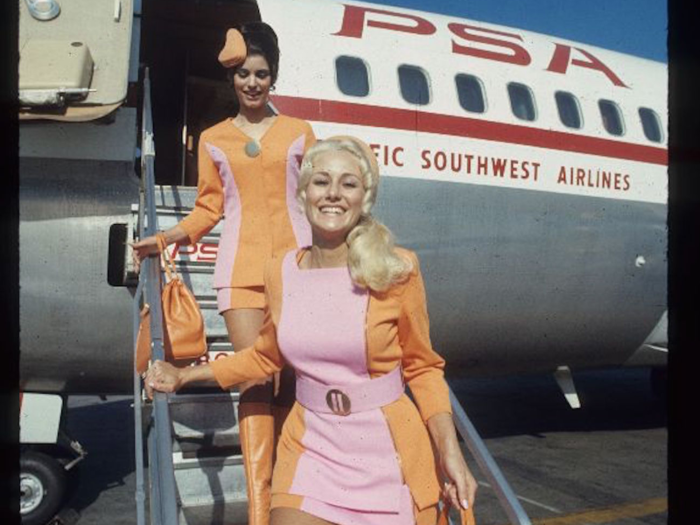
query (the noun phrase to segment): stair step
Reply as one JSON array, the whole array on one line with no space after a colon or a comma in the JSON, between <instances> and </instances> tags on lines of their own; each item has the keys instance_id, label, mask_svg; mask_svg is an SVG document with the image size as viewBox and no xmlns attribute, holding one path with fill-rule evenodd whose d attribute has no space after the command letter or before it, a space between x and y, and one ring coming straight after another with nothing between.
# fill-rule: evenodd
<instances>
[{"instance_id":1,"label":"stair step","mask_svg":"<svg viewBox=\"0 0 700 525\"><path fill-rule=\"evenodd\" d=\"M219 314L215 299L207 301L198 301L205 325L205 333L208 339L221 339L223 338L228 340L228 334L223 317ZM231 349L229 343L229 350Z\"/></svg>"},{"instance_id":2,"label":"stair step","mask_svg":"<svg viewBox=\"0 0 700 525\"><path fill-rule=\"evenodd\" d=\"M239 396L238 392L219 393L200 393L180 394L169 397L170 411L173 428L173 437L182 452L187 452L218 447L240 447L237 408Z\"/></svg>"},{"instance_id":3,"label":"stair step","mask_svg":"<svg viewBox=\"0 0 700 525\"><path fill-rule=\"evenodd\" d=\"M218 339L220 340L214 340L209 343L208 348L210 352L230 352L233 350L232 345L228 339L227 335L224 340Z\"/></svg>"},{"instance_id":4,"label":"stair step","mask_svg":"<svg viewBox=\"0 0 700 525\"><path fill-rule=\"evenodd\" d=\"M190 390L173 394L168 397L168 401L170 405L194 405L202 403L238 403L240 396L237 391L230 391L212 390L205 386L206 390L194 392ZM216 345L210 345L208 349L216 348ZM216 386L212 388L219 389Z\"/></svg>"},{"instance_id":5,"label":"stair step","mask_svg":"<svg viewBox=\"0 0 700 525\"><path fill-rule=\"evenodd\" d=\"M223 497L215 498L210 497L208 498L202 498L201 501L193 500L186 505L183 505L180 510L179 525L245 525L248 523L247 510L247 499L233 498L228 499Z\"/></svg>"},{"instance_id":6,"label":"stair step","mask_svg":"<svg viewBox=\"0 0 700 525\"><path fill-rule=\"evenodd\" d=\"M168 396L172 427L174 473L180 506L179 525L247 525L247 504L245 472L240 451L240 440L237 416L238 392L224 392L216 387L192 387L181 393ZM215 247L220 240L224 224L220 223L200 240L197 247L181 247L175 257L175 264L183 280L196 297L205 322L209 361L232 352L224 320L218 313L216 292L211 288L215 263ZM155 202L159 229L166 231L187 216L195 203L198 189L170 186L155 186ZM135 223L138 216L138 205L132 205L132 213ZM150 411L150 403L144 403L145 415ZM150 421L150 417L144 417L144 426Z\"/></svg>"},{"instance_id":7,"label":"stair step","mask_svg":"<svg viewBox=\"0 0 700 525\"><path fill-rule=\"evenodd\" d=\"M175 471L205 470L213 468L232 467L239 467L242 469L243 463L242 456L238 455L205 456L191 455L175 452L173 455L173 463Z\"/></svg>"},{"instance_id":8,"label":"stair step","mask_svg":"<svg viewBox=\"0 0 700 525\"><path fill-rule=\"evenodd\" d=\"M238 456L186 457L180 453L173 453L174 471L180 502L183 507L200 505L205 501L209 501L213 498L224 498L228 500L246 500L246 489L245 472L242 457Z\"/></svg>"},{"instance_id":9,"label":"stair step","mask_svg":"<svg viewBox=\"0 0 700 525\"><path fill-rule=\"evenodd\" d=\"M173 443L173 453L179 452L185 455L210 456L214 455L241 456L240 437L236 434L214 434L201 437L190 437L180 438Z\"/></svg>"},{"instance_id":10,"label":"stair step","mask_svg":"<svg viewBox=\"0 0 700 525\"><path fill-rule=\"evenodd\" d=\"M222 336L227 337L227 334L217 334L217 335L207 339L210 341L207 346L208 361L212 361L219 358L224 357L233 353L232 345L227 341L221 341ZM216 386L211 389L213 391L218 390L219 393L223 390ZM220 340L212 342L210 340L215 338ZM196 388L190 387L194 390Z\"/></svg>"},{"instance_id":11,"label":"stair step","mask_svg":"<svg viewBox=\"0 0 700 525\"><path fill-rule=\"evenodd\" d=\"M176 186L168 185L155 185L155 203L157 207L193 208L197 195L197 187Z\"/></svg>"}]
</instances>

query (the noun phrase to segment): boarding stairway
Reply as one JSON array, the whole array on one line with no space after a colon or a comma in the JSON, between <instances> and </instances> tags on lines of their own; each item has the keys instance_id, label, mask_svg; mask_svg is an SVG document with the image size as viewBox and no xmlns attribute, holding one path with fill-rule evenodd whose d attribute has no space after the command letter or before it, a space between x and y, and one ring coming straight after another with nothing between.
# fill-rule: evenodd
<instances>
[{"instance_id":1,"label":"boarding stairway","mask_svg":"<svg viewBox=\"0 0 700 525\"><path fill-rule=\"evenodd\" d=\"M223 392L217 388L194 389L167 396L167 400L172 436L172 459L175 482L179 524L194 525L216 523L245 524L247 520L245 478L240 450L237 415L238 392ZM218 315L216 300L212 286L215 254L192 253L192 247L170 246L178 273L197 299L205 322L208 352L203 361L228 354L231 349L223 319ZM158 229L166 230L176 224L190 212L196 197L196 188L154 186L153 191ZM195 249L204 247L213 250L219 245L220 225L202 239ZM134 220L138 222L138 206L134 206L132 213Z\"/></svg>"},{"instance_id":2,"label":"boarding stairway","mask_svg":"<svg viewBox=\"0 0 700 525\"><path fill-rule=\"evenodd\" d=\"M152 402L146 398L140 376L134 372L134 397L137 525L234 525L247 523L247 505L244 470L241 457L237 414L238 394L217 389L191 389L174 394L155 393ZM140 202L132 208L132 229L141 238L169 228L186 216L194 205L196 188L156 186L154 182L154 152L148 75L145 71L142 143L142 184ZM215 252L220 236L220 224L199 242L196 249L191 247L175 248L177 270L197 299L205 321L209 360L232 351L223 320L219 315L212 286ZM530 525L530 521L454 394L450 392L456 427L471 454L497 496L512 525ZM142 264L133 304L134 345L140 320L139 311L144 303L149 303L151 311L152 359L163 359L163 348L160 294L163 279L158 258L148 258Z\"/></svg>"},{"instance_id":3,"label":"boarding stairway","mask_svg":"<svg viewBox=\"0 0 700 525\"><path fill-rule=\"evenodd\" d=\"M139 374L134 374L137 523L159 525L247 524L247 500L237 420L238 392L223 392L217 388L190 389L171 395L156 393L152 402L147 399ZM140 201L132 207L132 230L142 238L177 224L193 207L196 196L196 188L156 186L154 182L154 152L148 76L145 72L142 141L142 183ZM218 314L216 300L212 287L215 254L187 254L188 248L171 247L176 253L175 262L178 273L197 298L205 323L209 359L232 351L223 320ZM152 359L163 359L160 293L163 279L158 258L149 258L143 262L134 299L134 343L140 319L138 313L145 302L151 306ZM197 244L212 250L217 248L221 229L220 224Z\"/></svg>"}]
</instances>

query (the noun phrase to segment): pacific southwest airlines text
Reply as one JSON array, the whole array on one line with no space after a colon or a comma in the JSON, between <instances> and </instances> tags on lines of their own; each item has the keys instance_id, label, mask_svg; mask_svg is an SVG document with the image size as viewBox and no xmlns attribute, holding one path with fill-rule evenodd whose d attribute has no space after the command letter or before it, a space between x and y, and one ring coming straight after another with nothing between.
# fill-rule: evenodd
<instances>
[{"instance_id":1,"label":"pacific southwest airlines text","mask_svg":"<svg viewBox=\"0 0 700 525\"><path fill-rule=\"evenodd\" d=\"M457 174L498 177L504 179L515 179L539 183L542 174L540 170L541 164L537 161L488 156L424 148L418 153L420 160L420 168L425 171L434 170L441 172L448 171ZM591 169L572 166L560 165L556 177L556 183L562 185L603 189L613 191L629 191L631 187L631 176L627 174L604 169ZM400 168L404 167L407 153L404 147L370 144L382 165Z\"/></svg>"}]
</instances>

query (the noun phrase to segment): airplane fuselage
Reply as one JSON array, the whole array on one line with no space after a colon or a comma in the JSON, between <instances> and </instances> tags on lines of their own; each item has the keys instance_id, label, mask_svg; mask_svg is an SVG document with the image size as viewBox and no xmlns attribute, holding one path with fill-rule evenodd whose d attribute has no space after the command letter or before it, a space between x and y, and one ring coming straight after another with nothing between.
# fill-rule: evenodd
<instances>
[{"instance_id":1,"label":"airplane fuselage","mask_svg":"<svg viewBox=\"0 0 700 525\"><path fill-rule=\"evenodd\" d=\"M375 214L393 230L400 244L418 253L426 283L433 345L446 357L451 374L501 374L626 365L665 365L664 330L650 338L666 312L666 66L586 45L523 31L427 13L354 2L260 0L260 15L276 29L283 52L279 80L272 102L277 111L309 120L319 138L342 133L356 135L373 145L383 176ZM132 386L133 288L108 284L108 269L122 254L110 240L111 225L132 223L131 205L138 202L138 180L133 172L136 141L136 109L120 107L112 124L43 122L21 125L21 378L25 391L126 393ZM212 263L217 249L205 242L182 250L191 260ZM659 134L652 132L655 117Z\"/></svg>"}]
</instances>

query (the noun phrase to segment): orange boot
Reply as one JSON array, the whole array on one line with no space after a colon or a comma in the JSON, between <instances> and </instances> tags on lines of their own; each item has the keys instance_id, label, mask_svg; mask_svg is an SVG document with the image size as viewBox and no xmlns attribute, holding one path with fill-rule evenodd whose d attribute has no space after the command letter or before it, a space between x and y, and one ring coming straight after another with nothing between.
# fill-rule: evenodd
<instances>
[{"instance_id":1,"label":"orange boot","mask_svg":"<svg viewBox=\"0 0 700 525\"><path fill-rule=\"evenodd\" d=\"M240 439L245 471L248 502L248 525L269 525L270 515L271 485L275 435L275 423L271 410L271 404L262 402L245 402L238 405Z\"/></svg>"}]
</instances>

